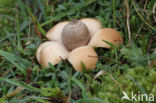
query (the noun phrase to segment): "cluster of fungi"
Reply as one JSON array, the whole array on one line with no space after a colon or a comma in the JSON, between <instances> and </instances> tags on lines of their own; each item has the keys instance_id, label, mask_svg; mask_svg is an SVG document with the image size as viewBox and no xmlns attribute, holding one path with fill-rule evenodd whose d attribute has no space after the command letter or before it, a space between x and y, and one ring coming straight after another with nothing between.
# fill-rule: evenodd
<instances>
[{"instance_id":1,"label":"cluster of fungi","mask_svg":"<svg viewBox=\"0 0 156 103\"><path fill-rule=\"evenodd\" d=\"M112 47L107 43L103 41L106 41L117 46L118 46L123 43L123 40L120 34L117 30L110 28L102 28L101 22L99 20L92 18L84 18L79 20L66 21L58 23L47 32L46 36L49 41L45 42L39 46L36 53L37 61L44 67L49 67L49 63L56 65L61 61L67 59L72 65L76 71L82 71L82 62L85 66L86 70L96 68L96 64L98 60L98 58L94 58L98 56L93 47L97 47L96 48L100 47L104 48L108 48Z\"/></svg>"}]
</instances>

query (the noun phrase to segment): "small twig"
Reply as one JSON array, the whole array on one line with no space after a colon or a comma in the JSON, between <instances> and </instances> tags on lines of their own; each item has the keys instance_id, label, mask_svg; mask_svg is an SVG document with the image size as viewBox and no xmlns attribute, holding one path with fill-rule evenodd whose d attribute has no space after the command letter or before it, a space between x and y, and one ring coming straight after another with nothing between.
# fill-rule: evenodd
<instances>
[{"instance_id":1,"label":"small twig","mask_svg":"<svg viewBox=\"0 0 156 103\"><path fill-rule=\"evenodd\" d=\"M34 24L35 30L38 35L41 40L42 38L41 33L40 32L38 28L37 29L37 25L34 21Z\"/></svg>"},{"instance_id":2,"label":"small twig","mask_svg":"<svg viewBox=\"0 0 156 103\"><path fill-rule=\"evenodd\" d=\"M129 17L130 15L129 6L127 0L125 0L125 3L127 11L127 25L129 38L129 45L132 46L131 34L130 29Z\"/></svg>"},{"instance_id":3,"label":"small twig","mask_svg":"<svg viewBox=\"0 0 156 103\"><path fill-rule=\"evenodd\" d=\"M66 60L64 59L60 56L59 56L62 62L63 61L64 62Z\"/></svg>"},{"instance_id":4,"label":"small twig","mask_svg":"<svg viewBox=\"0 0 156 103\"><path fill-rule=\"evenodd\" d=\"M88 55L88 57L100 58L104 58L105 59L110 60L110 58L106 58L105 56L96 56Z\"/></svg>"},{"instance_id":5,"label":"small twig","mask_svg":"<svg viewBox=\"0 0 156 103\"><path fill-rule=\"evenodd\" d=\"M71 96L71 92L70 91L66 102L66 103L70 103Z\"/></svg>"},{"instance_id":6,"label":"small twig","mask_svg":"<svg viewBox=\"0 0 156 103\"><path fill-rule=\"evenodd\" d=\"M146 15L146 20L148 20L149 16L150 16L147 10L145 10L147 5L148 0L146 0L144 7L144 8L145 9L140 11L145 11ZM137 33L136 38L139 36L139 33L144 25L144 22L140 27ZM138 10L140 10L139 8Z\"/></svg>"},{"instance_id":7,"label":"small twig","mask_svg":"<svg viewBox=\"0 0 156 103\"><path fill-rule=\"evenodd\" d=\"M153 30L155 29L145 20L144 19L140 13L139 13L138 9L135 4L135 2L136 1L132 0L132 5L133 5L135 10L139 17L147 26Z\"/></svg>"},{"instance_id":8,"label":"small twig","mask_svg":"<svg viewBox=\"0 0 156 103\"><path fill-rule=\"evenodd\" d=\"M115 84L123 91L124 91L123 88L119 85L119 83L114 79L114 77L110 74L111 79L113 80L113 82L115 82ZM95 80L97 78L96 76L99 74L102 75L102 74L107 74L107 72L103 70L101 71L101 73L99 72L97 73L97 75L94 77L95 79L92 79ZM96 77L96 78L95 78Z\"/></svg>"},{"instance_id":9,"label":"small twig","mask_svg":"<svg viewBox=\"0 0 156 103\"><path fill-rule=\"evenodd\" d=\"M88 57L100 58L106 58L103 56L96 56L88 55Z\"/></svg>"},{"instance_id":10,"label":"small twig","mask_svg":"<svg viewBox=\"0 0 156 103\"><path fill-rule=\"evenodd\" d=\"M146 10L148 9L144 9L138 8L138 11L146 13L151 13L153 12Z\"/></svg>"},{"instance_id":11,"label":"small twig","mask_svg":"<svg viewBox=\"0 0 156 103\"><path fill-rule=\"evenodd\" d=\"M137 33L136 38L139 36L139 33L144 25L144 22L139 29ZM150 15L147 13L146 16L146 21L148 19Z\"/></svg>"},{"instance_id":12,"label":"small twig","mask_svg":"<svg viewBox=\"0 0 156 103\"><path fill-rule=\"evenodd\" d=\"M145 24L142 24L139 29L135 37L137 38L139 35L139 33L144 25Z\"/></svg>"},{"instance_id":13,"label":"small twig","mask_svg":"<svg viewBox=\"0 0 156 103\"><path fill-rule=\"evenodd\" d=\"M111 79L114 81L117 86L119 86L119 83L115 80L111 74L110 75Z\"/></svg>"},{"instance_id":14,"label":"small twig","mask_svg":"<svg viewBox=\"0 0 156 103\"><path fill-rule=\"evenodd\" d=\"M156 10L155 11L156 8L156 3L155 1L153 8L152 13L153 11L153 17L156 24L156 22L155 12Z\"/></svg>"},{"instance_id":15,"label":"small twig","mask_svg":"<svg viewBox=\"0 0 156 103\"><path fill-rule=\"evenodd\" d=\"M26 84L28 84L31 80L31 68L28 68L27 71Z\"/></svg>"},{"instance_id":16,"label":"small twig","mask_svg":"<svg viewBox=\"0 0 156 103\"><path fill-rule=\"evenodd\" d=\"M119 88L123 91L125 91L123 89L119 84L110 73L111 80L112 79Z\"/></svg>"},{"instance_id":17,"label":"small twig","mask_svg":"<svg viewBox=\"0 0 156 103\"><path fill-rule=\"evenodd\" d=\"M37 21L34 16L28 8L27 10L29 14L32 19L33 25L34 23L35 30L38 35L41 40L42 38L42 36L40 30L39 31L37 24L38 26Z\"/></svg>"},{"instance_id":18,"label":"small twig","mask_svg":"<svg viewBox=\"0 0 156 103\"><path fill-rule=\"evenodd\" d=\"M146 8L148 1L149 0L146 0L144 5L144 9L146 9Z\"/></svg>"},{"instance_id":19,"label":"small twig","mask_svg":"<svg viewBox=\"0 0 156 103\"><path fill-rule=\"evenodd\" d=\"M120 13L124 7L124 2L123 2L121 7L119 11Z\"/></svg>"},{"instance_id":20,"label":"small twig","mask_svg":"<svg viewBox=\"0 0 156 103\"><path fill-rule=\"evenodd\" d=\"M112 60L116 63L120 65L121 65L121 62L114 61L113 59L104 57L105 56L94 56L88 55L88 57L98 58L105 59L109 61ZM129 47L128 45L127 47Z\"/></svg>"}]
</instances>

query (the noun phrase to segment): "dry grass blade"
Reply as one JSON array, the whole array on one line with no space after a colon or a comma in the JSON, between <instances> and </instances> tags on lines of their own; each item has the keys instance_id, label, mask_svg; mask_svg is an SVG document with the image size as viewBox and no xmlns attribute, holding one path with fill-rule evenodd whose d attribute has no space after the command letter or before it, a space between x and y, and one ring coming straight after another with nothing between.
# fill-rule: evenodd
<instances>
[{"instance_id":1,"label":"dry grass blade","mask_svg":"<svg viewBox=\"0 0 156 103\"><path fill-rule=\"evenodd\" d=\"M93 79L94 80L100 76L104 74L105 74L107 73L103 70L102 70L98 72Z\"/></svg>"},{"instance_id":2,"label":"dry grass blade","mask_svg":"<svg viewBox=\"0 0 156 103\"><path fill-rule=\"evenodd\" d=\"M153 11L153 17L156 24L156 19L155 15L156 11L155 13L156 9L156 3L155 1L153 8L152 13Z\"/></svg>"},{"instance_id":3,"label":"dry grass blade","mask_svg":"<svg viewBox=\"0 0 156 103\"><path fill-rule=\"evenodd\" d=\"M149 0L146 0L144 5L144 9L146 9L146 8L148 1Z\"/></svg>"},{"instance_id":4,"label":"dry grass blade","mask_svg":"<svg viewBox=\"0 0 156 103\"><path fill-rule=\"evenodd\" d=\"M139 17L147 26L153 30L155 29L145 20L144 20L143 16L139 13L138 8L137 8L134 0L132 0L132 3L136 12Z\"/></svg>"},{"instance_id":5,"label":"dry grass blade","mask_svg":"<svg viewBox=\"0 0 156 103\"><path fill-rule=\"evenodd\" d=\"M127 26L129 39L129 44L131 47L132 43L131 36L130 27L129 18L130 14L129 7L127 0L125 0L125 3L127 11Z\"/></svg>"},{"instance_id":6,"label":"dry grass blade","mask_svg":"<svg viewBox=\"0 0 156 103\"><path fill-rule=\"evenodd\" d=\"M71 96L71 92L69 92L66 103L70 103Z\"/></svg>"},{"instance_id":7,"label":"dry grass blade","mask_svg":"<svg viewBox=\"0 0 156 103\"><path fill-rule=\"evenodd\" d=\"M35 30L40 39L42 39L42 36L40 31L37 25L37 21L35 17L30 10L30 9L27 8L27 10L29 14L32 19L32 21L34 25Z\"/></svg>"},{"instance_id":8,"label":"dry grass blade","mask_svg":"<svg viewBox=\"0 0 156 103\"><path fill-rule=\"evenodd\" d=\"M5 98L9 98L14 96L18 94L22 89L23 91L23 87L19 87L21 86L18 87L13 91L5 95Z\"/></svg>"},{"instance_id":9,"label":"dry grass blade","mask_svg":"<svg viewBox=\"0 0 156 103\"><path fill-rule=\"evenodd\" d=\"M125 91L123 89L119 84L110 73L111 80L112 79L119 88L123 91Z\"/></svg>"},{"instance_id":10,"label":"dry grass blade","mask_svg":"<svg viewBox=\"0 0 156 103\"><path fill-rule=\"evenodd\" d=\"M111 59L104 56L96 56L88 55L88 57L90 57L102 59L110 60Z\"/></svg>"}]
</instances>

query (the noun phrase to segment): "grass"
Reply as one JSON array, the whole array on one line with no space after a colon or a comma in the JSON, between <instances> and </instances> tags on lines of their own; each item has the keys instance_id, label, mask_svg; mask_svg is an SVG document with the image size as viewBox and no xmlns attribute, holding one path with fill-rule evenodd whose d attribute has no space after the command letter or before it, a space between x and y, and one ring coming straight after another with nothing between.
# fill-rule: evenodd
<instances>
[{"instance_id":1,"label":"grass","mask_svg":"<svg viewBox=\"0 0 156 103\"><path fill-rule=\"evenodd\" d=\"M154 18L156 12L153 11L155 0L137 1L133 0L93 0L55 0L51 1L41 0L0 0L0 73L0 103L64 103L68 102L75 103L132 103L132 101L125 100L121 101L123 90L130 96L132 91L135 93L140 93L153 94L156 101L156 42L155 44L156 36L156 30ZM55 66L49 64L51 68L44 68L38 64L35 55L38 46L42 43L46 41L45 35L48 30L57 23L62 21L76 19L84 18L87 17L91 17L96 18L102 22L103 27L107 28L108 27L114 28L120 32L124 40L124 44L119 48L110 50L102 48L94 48L99 55L99 59L95 70L82 72L76 72L68 61L64 61ZM100 71L105 71L95 79L94 78ZM150 101L144 101L141 103L150 103ZM129 18L126 17L129 12ZM130 38L132 43L130 46ZM127 13L127 8L130 11ZM127 4L124 2L127 1Z\"/></svg>"}]
</instances>

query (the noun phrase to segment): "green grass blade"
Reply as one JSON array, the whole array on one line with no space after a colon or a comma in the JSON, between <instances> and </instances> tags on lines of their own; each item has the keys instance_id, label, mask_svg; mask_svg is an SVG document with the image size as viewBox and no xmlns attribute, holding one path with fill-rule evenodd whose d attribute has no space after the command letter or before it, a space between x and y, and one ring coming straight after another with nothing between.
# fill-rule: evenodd
<instances>
[{"instance_id":1,"label":"green grass blade","mask_svg":"<svg viewBox=\"0 0 156 103\"><path fill-rule=\"evenodd\" d=\"M23 68L17 63L16 62L17 57L14 55L10 53L8 53L4 51L0 50L0 54L4 57L10 62L18 68L16 69L18 69L23 73L26 75L26 70Z\"/></svg>"},{"instance_id":2,"label":"green grass blade","mask_svg":"<svg viewBox=\"0 0 156 103\"><path fill-rule=\"evenodd\" d=\"M18 5L21 10L22 15L23 14L25 21L27 19L27 15L25 11L24 5L22 1L23 0L18 0Z\"/></svg>"},{"instance_id":3,"label":"green grass blade","mask_svg":"<svg viewBox=\"0 0 156 103\"><path fill-rule=\"evenodd\" d=\"M44 26L49 24L53 22L54 21L58 20L63 17L72 12L73 12L78 9L82 9L82 8L87 6L91 4L97 0L89 0L91 1L86 1L84 4L79 7L74 7L73 9L63 13L61 13L55 16L41 24L41 26Z\"/></svg>"},{"instance_id":4,"label":"green grass blade","mask_svg":"<svg viewBox=\"0 0 156 103\"><path fill-rule=\"evenodd\" d=\"M26 7L27 10L30 16L31 16L34 23L37 24L37 27L42 34L45 35L46 35L46 33L44 29L43 29L38 21L31 11L30 8Z\"/></svg>"},{"instance_id":5,"label":"green grass blade","mask_svg":"<svg viewBox=\"0 0 156 103\"><path fill-rule=\"evenodd\" d=\"M38 4L38 6L42 13L44 18L45 21L46 19L45 11L43 5L40 0L36 0L36 1Z\"/></svg>"},{"instance_id":6,"label":"green grass blade","mask_svg":"<svg viewBox=\"0 0 156 103\"><path fill-rule=\"evenodd\" d=\"M33 87L30 85L23 83L25 82L20 82L16 80L5 78L0 78L0 81L2 81L6 82L15 86L20 86L26 89L27 90L34 92L42 92L40 89Z\"/></svg>"},{"instance_id":7,"label":"green grass blade","mask_svg":"<svg viewBox=\"0 0 156 103\"><path fill-rule=\"evenodd\" d=\"M115 4L115 0L113 0L113 10L114 22L114 28L116 28L116 17Z\"/></svg>"},{"instance_id":8,"label":"green grass blade","mask_svg":"<svg viewBox=\"0 0 156 103\"><path fill-rule=\"evenodd\" d=\"M71 80L75 83L80 87L82 91L85 91L85 88L82 83L78 80L72 77L71 76Z\"/></svg>"}]
</instances>

